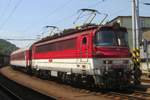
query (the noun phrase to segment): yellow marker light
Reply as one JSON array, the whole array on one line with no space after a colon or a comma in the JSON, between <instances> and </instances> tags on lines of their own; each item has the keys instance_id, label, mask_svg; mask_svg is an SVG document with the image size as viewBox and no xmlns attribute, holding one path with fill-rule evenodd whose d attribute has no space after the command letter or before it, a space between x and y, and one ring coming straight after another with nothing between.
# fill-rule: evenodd
<instances>
[{"instance_id":1,"label":"yellow marker light","mask_svg":"<svg viewBox=\"0 0 150 100\"><path fill-rule=\"evenodd\" d=\"M136 54L133 53L132 56L135 57L136 57Z\"/></svg>"},{"instance_id":2,"label":"yellow marker light","mask_svg":"<svg viewBox=\"0 0 150 100\"><path fill-rule=\"evenodd\" d=\"M136 55L138 57L141 55L137 52Z\"/></svg>"}]
</instances>

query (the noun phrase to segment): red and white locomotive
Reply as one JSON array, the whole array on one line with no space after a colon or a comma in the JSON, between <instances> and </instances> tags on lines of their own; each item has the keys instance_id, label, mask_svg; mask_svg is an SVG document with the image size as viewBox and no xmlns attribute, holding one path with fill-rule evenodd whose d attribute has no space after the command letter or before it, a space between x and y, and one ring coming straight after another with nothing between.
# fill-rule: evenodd
<instances>
[{"instance_id":1,"label":"red and white locomotive","mask_svg":"<svg viewBox=\"0 0 150 100\"><path fill-rule=\"evenodd\" d=\"M66 30L62 33L47 37L40 40L34 43L30 48L16 51L11 54L11 65L21 67L21 66L34 73L44 76L54 76L64 81L68 81L74 83L86 83L89 85L94 85L108 87L119 87L126 86L130 84L132 75L131 74L132 69L131 64L131 56L128 45L127 41L127 32L126 28L113 26L104 26L90 25L86 25L88 26L83 26L79 28Z\"/></svg>"}]
</instances>

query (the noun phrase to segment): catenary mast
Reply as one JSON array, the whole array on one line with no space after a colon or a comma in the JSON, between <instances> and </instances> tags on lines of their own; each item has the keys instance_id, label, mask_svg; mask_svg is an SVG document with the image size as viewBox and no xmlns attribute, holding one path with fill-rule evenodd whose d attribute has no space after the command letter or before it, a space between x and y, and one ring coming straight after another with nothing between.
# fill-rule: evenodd
<instances>
[{"instance_id":1,"label":"catenary mast","mask_svg":"<svg viewBox=\"0 0 150 100\"><path fill-rule=\"evenodd\" d=\"M139 42L140 44L140 38L139 40L140 32L140 26L139 21L140 23L139 16L139 0L132 0L132 27L133 41L133 49L139 49L140 47Z\"/></svg>"}]
</instances>

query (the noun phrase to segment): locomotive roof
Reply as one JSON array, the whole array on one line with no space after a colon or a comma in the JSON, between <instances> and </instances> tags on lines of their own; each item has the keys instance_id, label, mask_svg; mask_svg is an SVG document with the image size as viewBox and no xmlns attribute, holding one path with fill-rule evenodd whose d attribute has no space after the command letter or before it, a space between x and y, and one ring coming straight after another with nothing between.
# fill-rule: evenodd
<instances>
[{"instance_id":1,"label":"locomotive roof","mask_svg":"<svg viewBox=\"0 0 150 100\"><path fill-rule=\"evenodd\" d=\"M28 48L20 48L22 49L18 49L11 53L11 55L14 54L19 53L30 49Z\"/></svg>"},{"instance_id":2,"label":"locomotive roof","mask_svg":"<svg viewBox=\"0 0 150 100\"><path fill-rule=\"evenodd\" d=\"M43 38L40 40L34 43L35 44L49 40L56 39L57 38L66 36L77 33L78 32L82 32L82 31L94 29L98 28L98 25L92 24L87 24L89 25L84 25L76 28L64 29L63 32L59 33L56 34L52 36L48 36L44 38Z\"/></svg>"},{"instance_id":3,"label":"locomotive roof","mask_svg":"<svg viewBox=\"0 0 150 100\"><path fill-rule=\"evenodd\" d=\"M118 27L120 28L119 29L120 29L126 31L126 28L122 27L119 26L117 24L116 23L113 27L113 25L109 25L109 24L99 27L99 25L93 24L88 24L81 26L77 28L72 28L63 30L63 32L59 33L56 34L52 36L48 36L44 38L43 38L40 40L34 43L33 45L38 43L45 42L45 41L54 39L66 36L80 32L87 30L86 31L88 30L100 28L101 29L112 29L118 29L116 26L117 25L117 26Z\"/></svg>"}]
</instances>

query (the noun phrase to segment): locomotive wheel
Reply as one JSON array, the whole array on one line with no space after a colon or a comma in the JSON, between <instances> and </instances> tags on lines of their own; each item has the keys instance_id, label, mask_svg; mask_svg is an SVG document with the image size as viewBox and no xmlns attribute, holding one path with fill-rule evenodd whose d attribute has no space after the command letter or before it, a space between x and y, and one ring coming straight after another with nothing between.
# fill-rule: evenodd
<instances>
[{"instance_id":1,"label":"locomotive wheel","mask_svg":"<svg viewBox=\"0 0 150 100\"><path fill-rule=\"evenodd\" d=\"M11 67L12 69L16 69L15 68L12 64Z\"/></svg>"},{"instance_id":2,"label":"locomotive wheel","mask_svg":"<svg viewBox=\"0 0 150 100\"><path fill-rule=\"evenodd\" d=\"M38 77L39 78L41 78L41 75L40 70L38 70L34 69L34 75Z\"/></svg>"},{"instance_id":3,"label":"locomotive wheel","mask_svg":"<svg viewBox=\"0 0 150 100\"><path fill-rule=\"evenodd\" d=\"M66 81L66 73L64 72L58 72L58 77L57 77L59 82L61 82L65 83Z\"/></svg>"},{"instance_id":4,"label":"locomotive wheel","mask_svg":"<svg viewBox=\"0 0 150 100\"><path fill-rule=\"evenodd\" d=\"M47 70L41 70L42 78L45 79L49 79L50 78L49 71Z\"/></svg>"},{"instance_id":5,"label":"locomotive wheel","mask_svg":"<svg viewBox=\"0 0 150 100\"><path fill-rule=\"evenodd\" d=\"M71 77L71 83L74 87L75 86L77 85L77 81L76 74L72 74Z\"/></svg>"},{"instance_id":6,"label":"locomotive wheel","mask_svg":"<svg viewBox=\"0 0 150 100\"><path fill-rule=\"evenodd\" d=\"M66 81L66 73L64 71L62 74L62 82L65 83Z\"/></svg>"},{"instance_id":7,"label":"locomotive wheel","mask_svg":"<svg viewBox=\"0 0 150 100\"><path fill-rule=\"evenodd\" d=\"M29 75L32 75L33 73L31 68L29 67L27 67L26 70Z\"/></svg>"},{"instance_id":8,"label":"locomotive wheel","mask_svg":"<svg viewBox=\"0 0 150 100\"><path fill-rule=\"evenodd\" d=\"M85 86L90 87L95 87L94 83L95 85L95 82L93 76L88 75L86 81L87 79L87 82L86 84L88 84Z\"/></svg>"},{"instance_id":9,"label":"locomotive wheel","mask_svg":"<svg viewBox=\"0 0 150 100\"><path fill-rule=\"evenodd\" d=\"M58 72L58 78L57 76L58 82L62 82L62 72Z\"/></svg>"},{"instance_id":10,"label":"locomotive wheel","mask_svg":"<svg viewBox=\"0 0 150 100\"><path fill-rule=\"evenodd\" d=\"M38 73L39 78L42 78L42 70L39 70Z\"/></svg>"}]
</instances>

